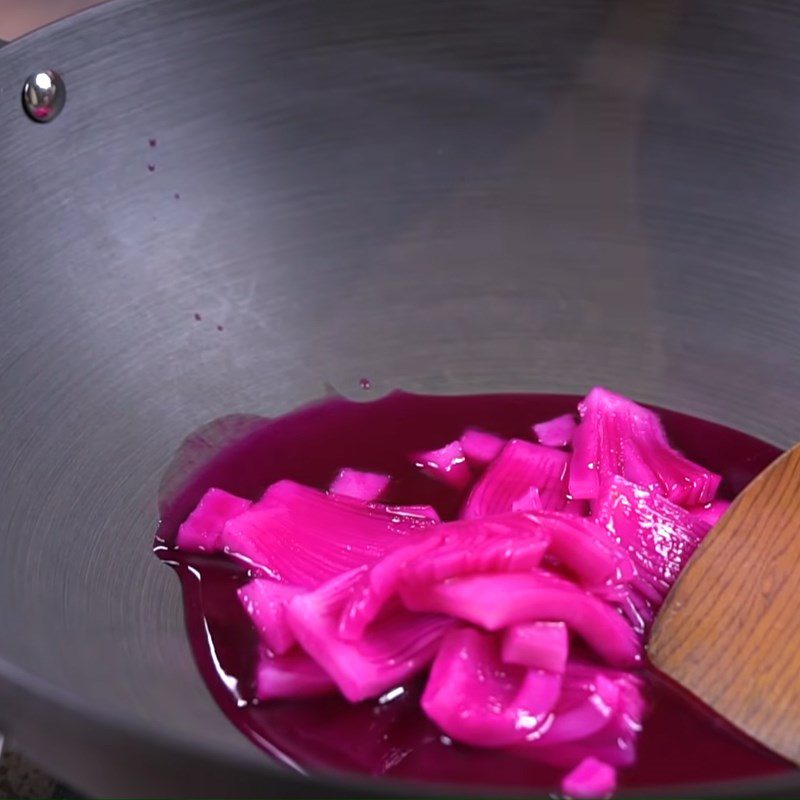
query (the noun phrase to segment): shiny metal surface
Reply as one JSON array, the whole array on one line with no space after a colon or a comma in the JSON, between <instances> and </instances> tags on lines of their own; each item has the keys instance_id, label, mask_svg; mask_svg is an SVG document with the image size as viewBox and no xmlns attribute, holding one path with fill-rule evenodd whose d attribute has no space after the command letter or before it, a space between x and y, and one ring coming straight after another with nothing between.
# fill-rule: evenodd
<instances>
[{"instance_id":1,"label":"shiny metal surface","mask_svg":"<svg viewBox=\"0 0 800 800\"><path fill-rule=\"evenodd\" d=\"M66 88L63 80L58 72L49 69L39 71L30 75L25 81L22 92L22 101L24 109L32 120L42 123L48 123L55 119L62 111L66 100Z\"/></svg>"},{"instance_id":2,"label":"shiny metal surface","mask_svg":"<svg viewBox=\"0 0 800 800\"><path fill-rule=\"evenodd\" d=\"M792 2L609 0L459 0L250 2L245 0L118 0L7 45L0 52L0 170L5 186L0 217L0 410L0 728L67 782L104 796L336 793L337 784L310 786L284 776L221 717L197 675L185 638L177 580L150 553L160 475L182 437L211 419L234 411L275 414L324 394L328 385L357 398L365 375L378 395L395 387L428 392L532 391L579 392L595 382L787 444L800 435L800 228L800 64L800 13ZM71 95L56 125L33 126L19 109L19 86L42 63L59 65ZM189 75L202 92L174 91ZM57 153L59 158L21 158L28 153Z\"/></svg>"}]
</instances>

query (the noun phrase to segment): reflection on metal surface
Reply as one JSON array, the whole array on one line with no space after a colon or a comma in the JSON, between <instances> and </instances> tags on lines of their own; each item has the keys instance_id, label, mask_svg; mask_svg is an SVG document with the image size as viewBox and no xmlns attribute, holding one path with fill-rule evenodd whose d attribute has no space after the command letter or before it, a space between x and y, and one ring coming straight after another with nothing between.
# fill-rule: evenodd
<instances>
[{"instance_id":1,"label":"reflection on metal surface","mask_svg":"<svg viewBox=\"0 0 800 800\"><path fill-rule=\"evenodd\" d=\"M37 122L47 123L56 118L61 112L64 106L66 98L66 87L60 75L55 70L45 70L34 73L28 77L24 85L22 95L23 105L30 118Z\"/></svg>"}]
</instances>

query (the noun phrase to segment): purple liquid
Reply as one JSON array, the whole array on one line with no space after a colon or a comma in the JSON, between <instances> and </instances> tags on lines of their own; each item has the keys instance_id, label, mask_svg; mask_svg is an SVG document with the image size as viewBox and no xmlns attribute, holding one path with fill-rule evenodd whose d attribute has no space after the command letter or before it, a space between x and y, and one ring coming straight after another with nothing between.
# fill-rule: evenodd
<instances>
[{"instance_id":1,"label":"purple liquid","mask_svg":"<svg viewBox=\"0 0 800 800\"><path fill-rule=\"evenodd\" d=\"M551 395L502 395L431 397L398 393L369 403L332 399L271 421L255 417L225 417L186 440L162 486L162 522L155 540L158 555L176 568L183 588L186 622L197 664L212 694L229 719L250 739L277 758L307 770L337 770L434 782L556 790L563 771L497 751L481 750L453 744L426 719L417 705L421 682L411 684L397 697L353 705L338 697L248 705L256 636L234 592L248 578L244 569L216 558L191 557L171 549L177 529L207 488L214 486L255 500L270 483L286 478L324 489L342 466L392 474L389 503L432 504L445 520L456 516L464 495L422 475L408 460L409 453L441 446L471 425L508 437L531 438L530 424L575 410L578 397ZM620 788L638 788L761 777L792 771L794 767L733 730L720 719L646 669L650 708L638 745L638 763L619 772ZM673 412L659 411L672 443L689 457L723 475L721 495L731 498L779 454L776 448L737 431Z\"/></svg>"}]
</instances>

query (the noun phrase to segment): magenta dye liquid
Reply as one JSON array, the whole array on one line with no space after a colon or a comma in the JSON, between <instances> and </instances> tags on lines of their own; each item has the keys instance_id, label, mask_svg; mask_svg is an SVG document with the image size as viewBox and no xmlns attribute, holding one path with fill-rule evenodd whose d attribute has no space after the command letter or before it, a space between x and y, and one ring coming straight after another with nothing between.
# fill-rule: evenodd
<instances>
[{"instance_id":1,"label":"magenta dye liquid","mask_svg":"<svg viewBox=\"0 0 800 800\"><path fill-rule=\"evenodd\" d=\"M275 757L305 770L339 770L423 781L556 791L562 771L508 754L458 745L443 736L418 708L419 680L379 700L353 705L339 697L248 705L256 636L234 592L248 577L244 569L217 557L188 556L171 549L177 529L207 489L213 486L255 500L268 485L285 478L324 490L341 466L392 474L393 478L387 503L434 505L444 521L455 517L464 495L421 474L410 462L407 454L440 446L473 426L507 437L531 438L531 424L575 410L578 397L553 395L501 395L433 397L397 393L371 403L332 399L271 421L251 417L225 418L188 441L177 459L180 463L162 499L162 521L156 541L158 555L175 567L182 583L188 632L199 669L221 709L247 737ZM619 772L620 789L757 778L789 771L795 768L728 727L720 718L688 699L646 669L650 710L639 738L637 764ZM720 496L731 498L779 454L775 447L734 430L673 412L660 411L671 442L687 456L724 476ZM219 442L239 437L236 443L223 446Z\"/></svg>"}]
</instances>

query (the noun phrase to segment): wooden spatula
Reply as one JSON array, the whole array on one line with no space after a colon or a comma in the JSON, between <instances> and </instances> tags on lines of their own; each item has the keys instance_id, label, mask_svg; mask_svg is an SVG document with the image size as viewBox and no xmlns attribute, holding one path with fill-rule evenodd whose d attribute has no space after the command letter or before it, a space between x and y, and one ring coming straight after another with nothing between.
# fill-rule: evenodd
<instances>
[{"instance_id":1,"label":"wooden spatula","mask_svg":"<svg viewBox=\"0 0 800 800\"><path fill-rule=\"evenodd\" d=\"M748 735L796 764L800 764L800 443L767 467L740 495L703 542L676 583L657 618L648 647L650 662Z\"/></svg>"}]
</instances>

